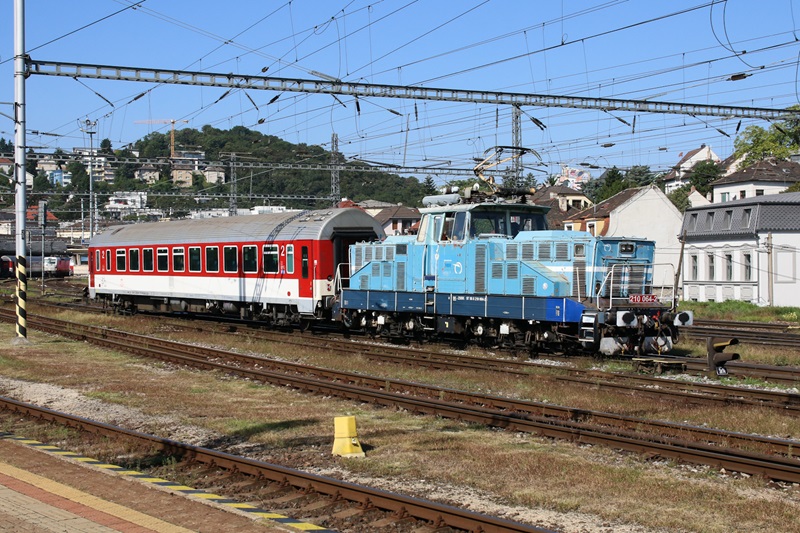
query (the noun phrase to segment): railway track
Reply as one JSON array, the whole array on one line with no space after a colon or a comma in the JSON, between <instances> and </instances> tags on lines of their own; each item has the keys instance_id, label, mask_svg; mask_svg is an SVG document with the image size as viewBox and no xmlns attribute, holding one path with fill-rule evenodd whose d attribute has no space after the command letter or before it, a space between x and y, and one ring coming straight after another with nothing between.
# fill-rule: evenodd
<instances>
[{"instance_id":1,"label":"railway track","mask_svg":"<svg viewBox=\"0 0 800 533\"><path fill-rule=\"evenodd\" d=\"M432 533L446 527L458 531L497 533L529 533L550 531L529 525L486 515L426 500L388 492L226 453L122 428L3 397L0 397L0 409L76 429L81 431L134 443L158 450L168 456L177 456L190 465L195 464L201 465L212 471L220 469L245 476L264 485L258 492L261 498L282 502L295 501L303 506L295 510L295 518L336 529L352 520L358 525L365 515L369 515L368 531L395 531L402 522L406 528L410 520L415 522L412 530ZM291 489L293 495L287 495L287 489Z\"/></svg>"},{"instance_id":2,"label":"railway track","mask_svg":"<svg viewBox=\"0 0 800 533\"><path fill-rule=\"evenodd\" d=\"M446 417L550 437L605 446L758 475L781 481L800 482L800 461L794 454L800 442L651 420L488 395L477 394L415 383L318 368L190 345L41 317L28 317L31 327L101 345L117 350L202 369L215 370L281 386L288 386L316 394L333 396Z\"/></svg>"},{"instance_id":3,"label":"railway track","mask_svg":"<svg viewBox=\"0 0 800 533\"><path fill-rule=\"evenodd\" d=\"M800 415L800 396L793 393L678 380L670 380L660 377L599 371L548 367L532 362L506 358L479 357L455 353L336 339L330 336L298 335L272 330L253 328L251 324L234 321L226 323L211 322L211 326L220 332L241 335L264 341L297 346L307 349L333 350L396 364L447 370L465 370L494 371L522 376L536 375L536 380L550 380L592 387L596 389L643 395L699 405L753 406L778 409L795 416ZM728 365L729 375L743 377L758 377L767 381L795 385L800 384L800 369L734 362ZM689 372L698 375L708 375L707 361L694 358L672 358ZM209 322L203 319L201 327L185 320L171 320L165 323L161 322L171 328L202 331L208 331ZM541 373L545 369L557 376Z\"/></svg>"}]
</instances>

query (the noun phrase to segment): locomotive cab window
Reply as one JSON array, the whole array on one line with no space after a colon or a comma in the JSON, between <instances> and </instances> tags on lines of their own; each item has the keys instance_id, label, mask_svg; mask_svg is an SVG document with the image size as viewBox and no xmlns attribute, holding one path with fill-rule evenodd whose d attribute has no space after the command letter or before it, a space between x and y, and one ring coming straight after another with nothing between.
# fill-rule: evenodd
<instances>
[{"instance_id":1,"label":"locomotive cab window","mask_svg":"<svg viewBox=\"0 0 800 533\"><path fill-rule=\"evenodd\" d=\"M223 249L223 259L224 271L229 273L238 272L238 250L236 246L225 246Z\"/></svg>"},{"instance_id":2,"label":"locomotive cab window","mask_svg":"<svg viewBox=\"0 0 800 533\"><path fill-rule=\"evenodd\" d=\"M263 256L264 272L267 273L277 274L279 272L278 249L278 245L264 245L263 250Z\"/></svg>"},{"instance_id":3,"label":"locomotive cab window","mask_svg":"<svg viewBox=\"0 0 800 533\"><path fill-rule=\"evenodd\" d=\"M165 272L169 270L169 248L157 248L157 270L161 272Z\"/></svg>"},{"instance_id":4,"label":"locomotive cab window","mask_svg":"<svg viewBox=\"0 0 800 533\"><path fill-rule=\"evenodd\" d=\"M243 271L246 273L258 273L258 263L257 246L244 246L242 252Z\"/></svg>"},{"instance_id":5,"label":"locomotive cab window","mask_svg":"<svg viewBox=\"0 0 800 533\"><path fill-rule=\"evenodd\" d=\"M122 272L126 271L126 252L124 249L116 250L116 269L118 272Z\"/></svg>"},{"instance_id":6,"label":"locomotive cab window","mask_svg":"<svg viewBox=\"0 0 800 533\"><path fill-rule=\"evenodd\" d=\"M143 249L142 253L143 257L143 270L147 272L152 272L154 269L154 257L152 248L146 248L148 249Z\"/></svg>"},{"instance_id":7,"label":"locomotive cab window","mask_svg":"<svg viewBox=\"0 0 800 533\"><path fill-rule=\"evenodd\" d=\"M219 272L219 251L218 247L206 247L205 251L206 261L206 272Z\"/></svg>"},{"instance_id":8,"label":"locomotive cab window","mask_svg":"<svg viewBox=\"0 0 800 533\"><path fill-rule=\"evenodd\" d=\"M202 272L201 255L201 251L200 247L189 247L189 272Z\"/></svg>"},{"instance_id":9,"label":"locomotive cab window","mask_svg":"<svg viewBox=\"0 0 800 533\"><path fill-rule=\"evenodd\" d=\"M176 272L183 272L185 269L185 253L184 248L173 248L173 270Z\"/></svg>"},{"instance_id":10,"label":"locomotive cab window","mask_svg":"<svg viewBox=\"0 0 800 533\"><path fill-rule=\"evenodd\" d=\"M452 223L452 239L456 241L464 241L466 233L466 228L467 212L459 212L455 214L454 219Z\"/></svg>"},{"instance_id":11,"label":"locomotive cab window","mask_svg":"<svg viewBox=\"0 0 800 533\"><path fill-rule=\"evenodd\" d=\"M139 248L134 248L129 250L129 271L139 271L140 267L139 258Z\"/></svg>"},{"instance_id":12,"label":"locomotive cab window","mask_svg":"<svg viewBox=\"0 0 800 533\"><path fill-rule=\"evenodd\" d=\"M624 242L620 244L619 248L620 254L629 255L633 255L635 251L635 244L633 243Z\"/></svg>"}]
</instances>

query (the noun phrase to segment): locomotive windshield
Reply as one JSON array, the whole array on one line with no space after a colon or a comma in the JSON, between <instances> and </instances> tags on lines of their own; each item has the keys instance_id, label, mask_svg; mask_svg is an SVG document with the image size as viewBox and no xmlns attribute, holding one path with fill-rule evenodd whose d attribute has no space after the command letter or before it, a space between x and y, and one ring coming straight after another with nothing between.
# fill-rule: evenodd
<instances>
[{"instance_id":1,"label":"locomotive windshield","mask_svg":"<svg viewBox=\"0 0 800 533\"><path fill-rule=\"evenodd\" d=\"M520 231L535 231L547 229L544 215L540 213L520 212L486 212L472 211L472 216L470 234L472 236L478 236L482 234L488 234L505 235L512 238L516 236Z\"/></svg>"}]
</instances>

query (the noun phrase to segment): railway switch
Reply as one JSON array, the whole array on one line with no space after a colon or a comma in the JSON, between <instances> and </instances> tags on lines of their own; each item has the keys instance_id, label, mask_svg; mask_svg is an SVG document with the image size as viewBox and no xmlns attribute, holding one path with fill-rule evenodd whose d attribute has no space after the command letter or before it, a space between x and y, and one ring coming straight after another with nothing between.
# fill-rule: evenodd
<instances>
[{"instance_id":1,"label":"railway switch","mask_svg":"<svg viewBox=\"0 0 800 533\"><path fill-rule=\"evenodd\" d=\"M332 454L344 457L365 457L365 453L362 449L357 437L355 416L334 417L335 432L335 436Z\"/></svg>"},{"instance_id":2,"label":"railway switch","mask_svg":"<svg viewBox=\"0 0 800 533\"><path fill-rule=\"evenodd\" d=\"M707 337L708 372L711 373L713 369L715 376L723 376L727 375L726 363L733 360L738 360L741 356L737 353L723 353L726 347L740 344L738 338L729 338Z\"/></svg>"}]
</instances>

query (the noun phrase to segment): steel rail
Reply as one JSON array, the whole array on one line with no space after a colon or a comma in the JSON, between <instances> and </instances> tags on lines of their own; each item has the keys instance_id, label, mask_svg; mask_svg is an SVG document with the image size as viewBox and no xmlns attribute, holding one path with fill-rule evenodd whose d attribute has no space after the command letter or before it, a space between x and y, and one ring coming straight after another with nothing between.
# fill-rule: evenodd
<instances>
[{"instance_id":1,"label":"steel rail","mask_svg":"<svg viewBox=\"0 0 800 533\"><path fill-rule=\"evenodd\" d=\"M193 461L285 484L306 491L311 490L335 499L342 498L359 504L364 508L377 508L390 511L401 517L408 516L431 523L437 527L447 526L461 530L490 533L543 532L547 530L430 501L372 488L255 460L115 426L0 396L0 405L3 409L101 435L118 437L123 436L151 446L158 446L167 453L179 455Z\"/></svg>"}]
</instances>

